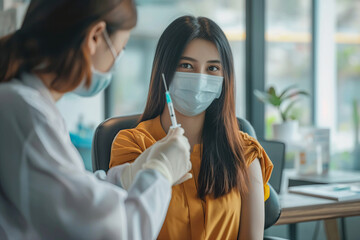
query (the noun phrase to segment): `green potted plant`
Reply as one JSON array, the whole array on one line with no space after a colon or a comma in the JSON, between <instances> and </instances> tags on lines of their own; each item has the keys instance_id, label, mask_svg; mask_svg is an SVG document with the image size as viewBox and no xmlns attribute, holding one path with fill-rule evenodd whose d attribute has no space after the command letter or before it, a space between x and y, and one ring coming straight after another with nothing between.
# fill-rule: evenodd
<instances>
[{"instance_id":1,"label":"green potted plant","mask_svg":"<svg viewBox=\"0 0 360 240\"><path fill-rule=\"evenodd\" d=\"M301 99L300 96L309 96L309 94L305 91L297 89L297 86L291 85L278 94L277 93L274 87L270 87L266 92L262 92L258 90L255 90L254 93L258 99L266 104L270 104L278 110L280 117L281 115L282 122L273 124L273 131L274 139L282 140L286 142L295 140L298 133L298 129L299 123L295 116L290 113L296 103Z\"/></svg>"}]
</instances>

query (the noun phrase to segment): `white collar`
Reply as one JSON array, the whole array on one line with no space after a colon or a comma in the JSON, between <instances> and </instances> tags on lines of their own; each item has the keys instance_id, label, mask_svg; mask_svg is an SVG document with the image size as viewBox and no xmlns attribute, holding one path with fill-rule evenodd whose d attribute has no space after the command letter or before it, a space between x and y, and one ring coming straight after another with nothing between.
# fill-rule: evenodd
<instances>
[{"instance_id":1,"label":"white collar","mask_svg":"<svg viewBox=\"0 0 360 240\"><path fill-rule=\"evenodd\" d=\"M23 72L21 75L20 80L21 78L22 83L26 85L39 91L42 96L49 100L54 104L56 103L51 94L49 89L48 89L40 78L34 74L26 72Z\"/></svg>"}]
</instances>

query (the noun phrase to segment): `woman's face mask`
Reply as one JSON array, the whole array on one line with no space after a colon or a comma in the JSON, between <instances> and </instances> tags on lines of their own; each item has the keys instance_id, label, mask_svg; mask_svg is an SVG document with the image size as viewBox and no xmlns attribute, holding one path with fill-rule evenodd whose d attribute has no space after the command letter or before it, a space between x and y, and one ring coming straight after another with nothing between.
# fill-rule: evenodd
<instances>
[{"instance_id":1,"label":"woman's face mask","mask_svg":"<svg viewBox=\"0 0 360 240\"><path fill-rule=\"evenodd\" d=\"M113 64L110 69L106 72L101 72L92 67L92 76L91 83L88 89L85 85L85 81L81 82L83 83L72 92L76 94L85 97L90 97L95 95L103 90L110 84L113 77L114 72L118 69L121 57L122 57L124 53L124 49L121 51L119 55L117 55L116 51L112 43L106 30L105 29L103 33L105 41L111 51L112 54L114 58L115 59Z\"/></svg>"},{"instance_id":2,"label":"woman's face mask","mask_svg":"<svg viewBox=\"0 0 360 240\"><path fill-rule=\"evenodd\" d=\"M221 94L223 81L223 77L197 73L183 72L176 72L170 86L169 90L175 109L182 114L188 116L195 116L203 112L208 108L215 98L219 98Z\"/></svg>"}]
</instances>

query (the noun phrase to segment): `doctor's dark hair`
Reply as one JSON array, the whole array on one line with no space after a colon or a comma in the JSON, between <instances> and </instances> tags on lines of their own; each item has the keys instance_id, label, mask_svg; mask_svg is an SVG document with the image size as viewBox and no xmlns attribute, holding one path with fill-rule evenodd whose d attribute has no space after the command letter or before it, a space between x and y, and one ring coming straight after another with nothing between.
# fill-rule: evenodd
<instances>
[{"instance_id":1,"label":"doctor's dark hair","mask_svg":"<svg viewBox=\"0 0 360 240\"><path fill-rule=\"evenodd\" d=\"M91 67L90 54L85 47L84 43L87 35L93 25L101 21L106 21L106 29L110 35L118 30L127 30L132 28L136 25L137 15L135 6L133 0L32 0L29 6L22 24L21 28L15 32L4 37L0 38L0 82L7 82L18 76L24 71L39 73L51 73L56 76L49 86L50 89L64 93L75 89L86 77L86 86L90 86L91 76Z\"/></svg>"},{"instance_id":2,"label":"doctor's dark hair","mask_svg":"<svg viewBox=\"0 0 360 240\"><path fill-rule=\"evenodd\" d=\"M165 105L165 92L163 83L161 79L161 73L165 74L168 87L171 82L185 48L193 39L203 39L214 43L220 55L224 79L221 96L214 100L206 111L204 125L202 133L202 159L198 181L198 194L200 198L204 199L206 195L211 195L216 198L224 195L228 193L233 189L238 189L242 194L247 191L248 176L243 149L243 143L239 133L239 129L235 113L234 70L232 52L228 41L225 35L218 25L210 19L203 17L184 16L177 19L171 23L160 37L156 50L153 64L148 97L145 109L140 121L144 121L155 118L163 112Z\"/></svg>"}]
</instances>

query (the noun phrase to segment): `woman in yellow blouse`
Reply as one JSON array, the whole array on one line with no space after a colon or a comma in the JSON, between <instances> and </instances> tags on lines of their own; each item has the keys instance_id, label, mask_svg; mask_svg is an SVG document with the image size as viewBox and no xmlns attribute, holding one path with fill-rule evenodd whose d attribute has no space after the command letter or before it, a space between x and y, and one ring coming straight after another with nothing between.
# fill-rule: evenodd
<instances>
[{"instance_id":1,"label":"woman in yellow blouse","mask_svg":"<svg viewBox=\"0 0 360 240\"><path fill-rule=\"evenodd\" d=\"M191 157L193 178L179 185L173 187L172 197L166 219L157 239L262 239L264 226L264 202L269 196L269 190L267 185L273 166L263 149L256 140L239 130L235 113L234 72L233 60L230 46L223 32L216 23L204 17L183 16L171 23L163 33L158 43L153 64L150 87L146 106L139 125L133 129L119 131L112 145L110 167L133 161L138 155L165 136L171 124L165 100L165 89L161 79L161 73L165 74L178 121L185 130L185 135L189 140L192 151Z\"/></svg>"}]
</instances>

